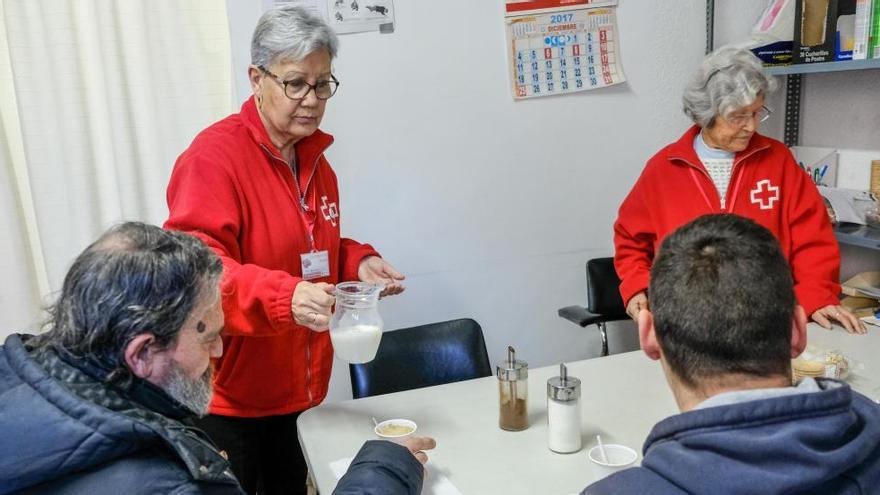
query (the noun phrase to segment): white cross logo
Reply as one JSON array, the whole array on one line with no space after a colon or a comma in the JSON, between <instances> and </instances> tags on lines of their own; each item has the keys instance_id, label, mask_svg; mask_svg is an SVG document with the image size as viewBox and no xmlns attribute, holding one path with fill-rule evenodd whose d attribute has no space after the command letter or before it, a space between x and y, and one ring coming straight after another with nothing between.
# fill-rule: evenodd
<instances>
[{"instance_id":1,"label":"white cross logo","mask_svg":"<svg viewBox=\"0 0 880 495\"><path fill-rule=\"evenodd\" d=\"M765 179L757 182L755 189L750 191L750 195L751 203L759 205L760 209L764 210L773 208L774 202L779 200L779 187L771 185L770 180Z\"/></svg>"},{"instance_id":2,"label":"white cross logo","mask_svg":"<svg viewBox=\"0 0 880 495\"><path fill-rule=\"evenodd\" d=\"M339 216L338 210L336 202L327 203L327 196L322 196L321 201L322 205L320 209L325 220L330 222L335 227L338 225L336 220Z\"/></svg>"}]
</instances>

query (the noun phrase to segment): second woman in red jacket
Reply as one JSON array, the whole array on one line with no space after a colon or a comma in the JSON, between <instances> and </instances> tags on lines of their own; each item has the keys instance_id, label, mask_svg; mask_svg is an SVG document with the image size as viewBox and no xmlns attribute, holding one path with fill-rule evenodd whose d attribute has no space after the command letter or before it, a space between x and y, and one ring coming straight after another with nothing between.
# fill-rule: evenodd
<instances>
[{"instance_id":1,"label":"second woman in red jacket","mask_svg":"<svg viewBox=\"0 0 880 495\"><path fill-rule=\"evenodd\" d=\"M776 82L764 73L760 61L747 50L723 48L707 56L683 93L684 113L696 123L677 141L665 147L652 157L621 206L614 228L615 267L621 280L620 292L629 314L634 317L648 304L646 295L651 264L657 249L666 235L687 222L707 213L734 213L754 220L775 234L791 267L798 301L812 319L828 329L834 320L852 332L864 333L864 326L849 310L839 305L839 249L821 197L808 175L801 170L784 144L757 133L758 126L770 115L764 104L765 98L775 88Z\"/></svg>"}]
</instances>

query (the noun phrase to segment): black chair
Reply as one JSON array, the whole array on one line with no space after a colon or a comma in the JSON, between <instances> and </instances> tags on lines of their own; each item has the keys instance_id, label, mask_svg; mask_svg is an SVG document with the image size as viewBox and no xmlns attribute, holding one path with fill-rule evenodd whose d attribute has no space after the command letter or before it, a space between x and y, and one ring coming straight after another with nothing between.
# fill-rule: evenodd
<instances>
[{"instance_id":1,"label":"black chair","mask_svg":"<svg viewBox=\"0 0 880 495\"><path fill-rule=\"evenodd\" d=\"M493 375L480 325L472 319L459 319L391 331L384 333L375 359L369 363L349 365L353 398L359 398L484 377Z\"/></svg>"},{"instance_id":2,"label":"black chair","mask_svg":"<svg viewBox=\"0 0 880 495\"><path fill-rule=\"evenodd\" d=\"M606 327L606 322L626 320L630 319L619 293L620 280L613 265L613 257L591 259L586 264L587 300L587 307L575 306L564 307L558 310L558 315L583 327L594 324L598 325L602 343L601 356L608 356L608 343Z\"/></svg>"}]
</instances>

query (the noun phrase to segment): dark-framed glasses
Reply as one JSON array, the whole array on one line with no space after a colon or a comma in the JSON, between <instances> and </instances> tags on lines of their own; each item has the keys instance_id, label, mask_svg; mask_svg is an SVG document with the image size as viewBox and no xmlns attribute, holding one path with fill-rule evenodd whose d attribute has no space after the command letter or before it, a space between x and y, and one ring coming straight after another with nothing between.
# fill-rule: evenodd
<instances>
[{"instance_id":1,"label":"dark-framed glasses","mask_svg":"<svg viewBox=\"0 0 880 495\"><path fill-rule=\"evenodd\" d=\"M314 84L310 84L303 79L297 78L282 81L279 77L262 66L258 66L259 69L282 86L285 96L292 100L299 100L304 99L311 90L314 90L316 97L321 100L326 100L332 97L336 92L341 83L331 74L330 79L318 81Z\"/></svg>"},{"instance_id":2,"label":"dark-framed glasses","mask_svg":"<svg viewBox=\"0 0 880 495\"><path fill-rule=\"evenodd\" d=\"M725 120L736 126L744 126L753 120L757 119L759 123L762 123L769 119L772 114L771 110L765 106L762 106L762 108L756 112L750 113L741 113L732 115Z\"/></svg>"}]
</instances>

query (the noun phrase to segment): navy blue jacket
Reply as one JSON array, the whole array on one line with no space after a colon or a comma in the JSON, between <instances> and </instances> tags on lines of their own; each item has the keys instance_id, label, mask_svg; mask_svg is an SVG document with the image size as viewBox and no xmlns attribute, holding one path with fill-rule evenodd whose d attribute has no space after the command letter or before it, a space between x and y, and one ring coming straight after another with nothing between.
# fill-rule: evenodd
<instances>
[{"instance_id":1,"label":"navy blue jacket","mask_svg":"<svg viewBox=\"0 0 880 495\"><path fill-rule=\"evenodd\" d=\"M845 384L831 380L817 379L822 391L753 401L695 410L669 417L655 426L644 444L642 465L616 473L586 488L583 493L589 495L612 494L681 494L685 493L764 494L880 494L880 405L853 391Z\"/></svg>"},{"instance_id":2,"label":"navy blue jacket","mask_svg":"<svg viewBox=\"0 0 880 495\"><path fill-rule=\"evenodd\" d=\"M15 493L88 494L243 494L227 463L202 433L169 416L178 415L182 407L157 388L144 381L136 381L129 393L123 393L97 379L92 372L61 358L57 351L46 350L37 357L23 345L19 335L11 335L0 349L0 494Z\"/></svg>"},{"instance_id":3,"label":"navy blue jacket","mask_svg":"<svg viewBox=\"0 0 880 495\"><path fill-rule=\"evenodd\" d=\"M421 491L423 480L423 466L406 447L382 440L373 440L365 443L355 457L346 473L339 482L332 495L418 495Z\"/></svg>"}]
</instances>

